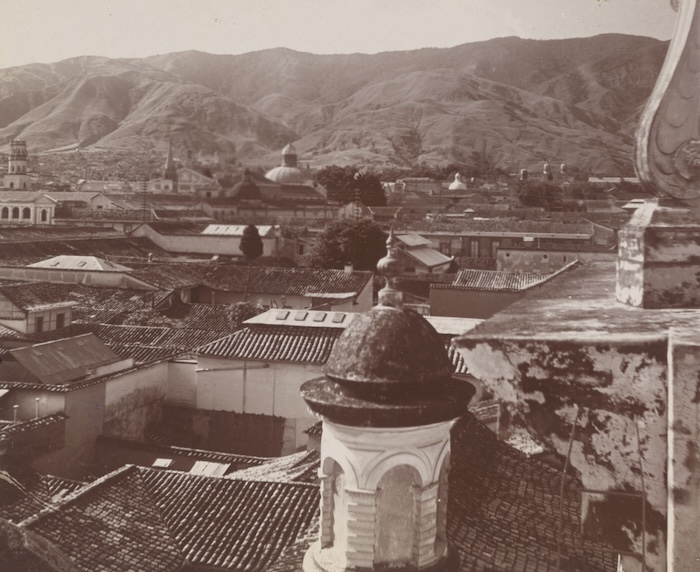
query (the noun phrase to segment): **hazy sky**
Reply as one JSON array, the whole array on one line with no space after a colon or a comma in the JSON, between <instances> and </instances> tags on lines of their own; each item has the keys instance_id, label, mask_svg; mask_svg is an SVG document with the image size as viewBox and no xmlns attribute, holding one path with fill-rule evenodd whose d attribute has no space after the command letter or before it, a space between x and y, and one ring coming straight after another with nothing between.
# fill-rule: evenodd
<instances>
[{"instance_id":1,"label":"hazy sky","mask_svg":"<svg viewBox=\"0 0 700 572\"><path fill-rule=\"evenodd\" d=\"M280 46L315 53L370 53L426 47L449 47L469 42L510 35L540 39L590 36L602 33L615 32L669 39L676 16L666 0L3 0L0 21L0 68L35 62L50 62L81 55L99 55L111 57L137 57L193 49L214 53L234 54Z\"/></svg>"}]
</instances>

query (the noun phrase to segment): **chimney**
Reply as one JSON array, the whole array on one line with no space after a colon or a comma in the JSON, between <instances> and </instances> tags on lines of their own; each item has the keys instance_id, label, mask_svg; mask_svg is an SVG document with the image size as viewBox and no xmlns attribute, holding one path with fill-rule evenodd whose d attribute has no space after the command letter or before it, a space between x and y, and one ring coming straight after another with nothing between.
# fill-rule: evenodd
<instances>
[{"instance_id":1,"label":"chimney","mask_svg":"<svg viewBox=\"0 0 700 572\"><path fill-rule=\"evenodd\" d=\"M344 272L348 274L349 274L353 273L354 269L353 264L349 262L345 264L344 268Z\"/></svg>"}]
</instances>

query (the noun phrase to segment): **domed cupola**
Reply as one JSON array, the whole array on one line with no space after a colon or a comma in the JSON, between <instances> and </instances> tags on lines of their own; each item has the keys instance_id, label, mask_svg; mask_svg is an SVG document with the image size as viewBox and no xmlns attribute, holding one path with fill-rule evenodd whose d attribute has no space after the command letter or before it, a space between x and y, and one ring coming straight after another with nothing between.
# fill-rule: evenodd
<instances>
[{"instance_id":1,"label":"domed cupola","mask_svg":"<svg viewBox=\"0 0 700 572\"><path fill-rule=\"evenodd\" d=\"M402 294L395 286L402 267L396 256L398 243L391 232L387 244L387 256L378 262L378 268L388 282L379 295L379 305L356 317L338 339L327 363L324 377L305 382L301 388L302 396L311 410L323 417L320 474L322 486L320 539L306 553L303 572L338 572L385 570L400 572L449 572L457 570L458 564L447 542L447 495L450 449L450 430L457 418L464 414L475 391L472 385L452 377L453 369L443 341L434 329L421 315L402 306Z\"/></svg>"},{"instance_id":2,"label":"domed cupola","mask_svg":"<svg viewBox=\"0 0 700 572\"><path fill-rule=\"evenodd\" d=\"M313 380L302 387L302 394L312 410L336 422L380 427L429 424L462 415L475 389L470 385L452 378L453 366L448 357L444 342L432 326L418 313L402 305L402 293L394 286L401 270L396 254L396 241L392 231L387 241L388 255L378 262L378 269L386 278L388 284L379 292L379 304L367 312L359 315L348 326L335 344L325 369L325 378Z\"/></svg>"},{"instance_id":3,"label":"domed cupola","mask_svg":"<svg viewBox=\"0 0 700 572\"><path fill-rule=\"evenodd\" d=\"M297 165L297 151L291 143L284 147L282 151L282 164L272 169L266 173L265 177L270 180L279 184L306 184L309 178Z\"/></svg>"},{"instance_id":4,"label":"domed cupola","mask_svg":"<svg viewBox=\"0 0 700 572\"><path fill-rule=\"evenodd\" d=\"M244 171L242 180L232 188L229 195L230 197L240 201L251 202L262 202L262 194L260 189L252 179L251 173L247 168Z\"/></svg>"}]
</instances>

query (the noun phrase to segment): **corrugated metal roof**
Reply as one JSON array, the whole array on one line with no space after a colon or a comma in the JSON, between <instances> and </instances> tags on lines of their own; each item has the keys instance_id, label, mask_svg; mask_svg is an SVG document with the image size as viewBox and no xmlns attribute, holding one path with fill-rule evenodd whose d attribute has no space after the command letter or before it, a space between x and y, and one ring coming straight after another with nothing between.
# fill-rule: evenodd
<instances>
[{"instance_id":1,"label":"corrugated metal roof","mask_svg":"<svg viewBox=\"0 0 700 572\"><path fill-rule=\"evenodd\" d=\"M419 247L408 248L402 251L405 254L426 267L431 268L450 263L453 259L432 248L425 246L417 246Z\"/></svg>"},{"instance_id":2,"label":"corrugated metal roof","mask_svg":"<svg viewBox=\"0 0 700 572\"><path fill-rule=\"evenodd\" d=\"M32 374L45 383L63 383L79 379L88 375L93 368L120 361L120 357L107 347L102 341L92 334L85 334L76 337L62 339L10 350L11 355Z\"/></svg>"},{"instance_id":3,"label":"corrugated metal roof","mask_svg":"<svg viewBox=\"0 0 700 572\"><path fill-rule=\"evenodd\" d=\"M402 243L409 247L421 246L426 245L430 245L431 241L417 234L413 233L409 233L405 234L399 234L395 237Z\"/></svg>"}]
</instances>

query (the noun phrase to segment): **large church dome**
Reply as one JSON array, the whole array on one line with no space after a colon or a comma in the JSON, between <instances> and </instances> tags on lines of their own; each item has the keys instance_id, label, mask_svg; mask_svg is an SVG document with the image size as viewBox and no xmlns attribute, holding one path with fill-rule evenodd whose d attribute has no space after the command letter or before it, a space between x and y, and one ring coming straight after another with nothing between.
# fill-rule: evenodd
<instances>
[{"instance_id":1,"label":"large church dome","mask_svg":"<svg viewBox=\"0 0 700 572\"><path fill-rule=\"evenodd\" d=\"M272 169L266 173L265 177L274 182L280 184L306 184L310 178L297 166L297 153L293 145L289 144L282 151L283 161L281 165Z\"/></svg>"}]
</instances>

